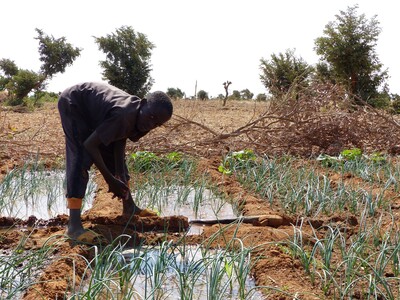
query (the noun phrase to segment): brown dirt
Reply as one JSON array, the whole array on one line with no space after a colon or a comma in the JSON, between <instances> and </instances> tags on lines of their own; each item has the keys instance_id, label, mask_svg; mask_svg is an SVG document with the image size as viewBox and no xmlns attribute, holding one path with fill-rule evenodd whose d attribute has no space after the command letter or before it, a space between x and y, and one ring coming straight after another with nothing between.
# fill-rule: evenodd
<instances>
[{"instance_id":1,"label":"brown dirt","mask_svg":"<svg viewBox=\"0 0 400 300\"><path fill-rule=\"evenodd\" d=\"M254 247L254 257L258 256L252 272L257 284L283 290L288 294L279 293L269 288L268 299L293 299L293 295L297 294L298 299L326 299L321 290L310 282L300 263L287 254L278 242L286 239L293 234L293 228L296 224L297 216L287 216L277 207L267 205L264 200L248 192L231 176L223 176L217 169L221 159L221 155L232 149L242 149L241 141L208 144L194 141L204 141L204 131L199 129L203 126L217 133L231 132L255 119L264 109L264 103L237 102L228 103L227 107L222 107L221 102L175 101L175 116L168 124L154 131L137 143L128 145L128 151L149 150L156 152L165 152L179 149L198 156L200 171L207 174L229 198L240 201L244 215L265 215L253 224L215 225L206 227L202 235L186 238L193 243L207 241L211 235L220 232L219 237L212 241L212 246L223 246L235 236L241 239L246 247ZM0 247L5 250L15 248L24 239L24 249L40 249L45 243L54 243L56 247L51 262L46 266L36 285L32 286L24 295L22 299L50 299L63 298L66 290L71 287L72 274L77 285L87 266L83 258L90 259L95 255L90 247L71 244L63 237L68 218L65 214L50 220L37 220L35 216L23 221L0 216L0 228L9 228L0 232ZM63 136L56 105L51 103L33 112L17 112L3 109L0 113L0 178L14 167L23 165L29 158L38 157L47 166L52 167L61 165L64 158ZM99 186L92 209L86 212L83 217L84 226L101 233L110 241L123 233L133 237L129 240L130 246L140 243L155 244L165 239L176 239L181 231L188 227L188 222L186 217L152 218L135 218L128 220L120 216L122 205L119 200L112 199L101 177L96 175L96 180ZM357 229L357 218L351 214L307 221L318 227L332 221L344 223L350 232ZM311 234L311 226L303 224L302 229L305 235ZM332 174L331 179L343 180L336 174ZM348 182L352 185L352 179L348 177ZM183 121L182 117L192 122Z\"/></svg>"}]
</instances>

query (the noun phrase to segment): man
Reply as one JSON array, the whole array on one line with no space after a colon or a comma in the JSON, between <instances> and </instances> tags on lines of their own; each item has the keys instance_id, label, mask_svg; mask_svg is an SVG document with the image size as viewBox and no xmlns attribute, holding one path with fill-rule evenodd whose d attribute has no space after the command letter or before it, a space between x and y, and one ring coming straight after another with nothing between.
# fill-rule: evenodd
<instances>
[{"instance_id":1,"label":"man","mask_svg":"<svg viewBox=\"0 0 400 300\"><path fill-rule=\"evenodd\" d=\"M81 212L82 200L85 194L88 181L88 172L93 163L95 164L109 186L109 191L113 193L115 197L121 198L123 203L123 214L127 215L136 214L145 214L147 210L143 211L137 207L132 198L128 186L129 176L125 160L125 148L127 139L136 142L150 131L168 121L172 117L173 108L170 98L163 92L155 92L142 99L131 95L113 86L103 83L88 82L75 85L65 90L59 97L58 107L65 136L66 145L67 203L69 210L69 219L67 235L77 241L90 242L95 238L94 233L84 229L81 220Z\"/></svg>"}]
</instances>

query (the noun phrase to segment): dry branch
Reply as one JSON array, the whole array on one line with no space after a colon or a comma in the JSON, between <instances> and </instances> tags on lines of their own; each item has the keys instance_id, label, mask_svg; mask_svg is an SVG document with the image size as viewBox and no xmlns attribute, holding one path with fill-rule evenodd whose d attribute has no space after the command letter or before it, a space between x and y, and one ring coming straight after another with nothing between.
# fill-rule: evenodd
<instances>
[{"instance_id":1,"label":"dry branch","mask_svg":"<svg viewBox=\"0 0 400 300\"><path fill-rule=\"evenodd\" d=\"M144 142L139 146L158 151L164 151L168 149L178 150L200 155L207 155L227 150L240 150L246 148L250 148L262 153L272 155L286 153L304 156L317 155L321 153L336 155L342 150L357 147L367 151L383 151L390 152L393 147L400 144L399 125L393 116L367 105L361 108L353 104L344 90L337 86L331 85L316 85L292 98L288 95L283 99L270 103L260 115L246 124L228 132L217 132L213 129L201 123L178 116L167 126L171 129L168 134L168 144L155 144L153 139L151 144ZM201 133L202 139L192 139L188 137L184 139L175 138L178 134L186 134L193 125ZM174 133L175 128L180 128L179 133ZM175 140L186 140L177 144Z\"/></svg>"}]
</instances>

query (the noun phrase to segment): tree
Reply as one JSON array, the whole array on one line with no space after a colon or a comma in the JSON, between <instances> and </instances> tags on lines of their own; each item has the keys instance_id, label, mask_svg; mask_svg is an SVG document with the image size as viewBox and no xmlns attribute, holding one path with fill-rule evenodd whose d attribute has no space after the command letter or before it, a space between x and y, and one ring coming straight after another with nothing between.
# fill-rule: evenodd
<instances>
[{"instance_id":1,"label":"tree","mask_svg":"<svg viewBox=\"0 0 400 300\"><path fill-rule=\"evenodd\" d=\"M329 82L333 84L336 84L335 76L333 71L331 67L325 62L320 61L320 62L317 63L315 67L315 71L313 75L314 80L319 81L324 83L328 83Z\"/></svg>"},{"instance_id":2,"label":"tree","mask_svg":"<svg viewBox=\"0 0 400 300\"><path fill-rule=\"evenodd\" d=\"M95 40L100 50L106 54L106 60L100 61L100 65L103 69L103 78L107 80L111 84L131 94L141 97L145 96L150 90L153 84L153 80L150 75L151 70L150 58L151 60L151 51L155 46L147 39L146 35L135 31L130 26L122 26L112 33L103 37L95 37Z\"/></svg>"},{"instance_id":3,"label":"tree","mask_svg":"<svg viewBox=\"0 0 400 300\"><path fill-rule=\"evenodd\" d=\"M12 80L7 84L7 88L9 91L11 96L8 103L11 105L19 105L23 103L23 99L34 89L37 87L38 83L42 81L42 78L40 74L30 70L20 69L12 78Z\"/></svg>"},{"instance_id":4,"label":"tree","mask_svg":"<svg viewBox=\"0 0 400 300\"><path fill-rule=\"evenodd\" d=\"M279 97L287 93L292 89L296 92L298 90L308 86L310 76L314 69L309 65L300 57L299 58L295 56L294 50L286 50L286 53L272 54L271 56L271 60L261 59L260 67L261 71L260 79L263 84L270 92L273 96Z\"/></svg>"},{"instance_id":5,"label":"tree","mask_svg":"<svg viewBox=\"0 0 400 300\"><path fill-rule=\"evenodd\" d=\"M253 98L254 94L255 93L251 93L249 89L245 89L240 92L241 96L241 99L246 100L251 100Z\"/></svg>"},{"instance_id":6,"label":"tree","mask_svg":"<svg viewBox=\"0 0 400 300\"><path fill-rule=\"evenodd\" d=\"M266 94L262 93L258 94L256 97L256 101L267 101L267 97Z\"/></svg>"},{"instance_id":7,"label":"tree","mask_svg":"<svg viewBox=\"0 0 400 300\"><path fill-rule=\"evenodd\" d=\"M176 99L180 99L184 98L185 94L186 93L182 92L179 88L169 88L168 87L166 95L167 94L170 98Z\"/></svg>"},{"instance_id":8,"label":"tree","mask_svg":"<svg viewBox=\"0 0 400 300\"><path fill-rule=\"evenodd\" d=\"M5 90L7 86L7 84L11 81L12 77L18 73L18 68L14 61L13 61L9 59L1 59L0 62L0 72L1 70L0 77L0 91Z\"/></svg>"},{"instance_id":9,"label":"tree","mask_svg":"<svg viewBox=\"0 0 400 300\"><path fill-rule=\"evenodd\" d=\"M18 68L14 61L13 61L9 59L1 59L0 62L0 70L5 74L3 75L9 78L17 74L18 70Z\"/></svg>"},{"instance_id":10,"label":"tree","mask_svg":"<svg viewBox=\"0 0 400 300\"><path fill-rule=\"evenodd\" d=\"M67 66L72 65L75 60L80 56L81 49L72 46L72 44L66 42L66 38L62 37L57 39L52 36L48 36L41 30L36 28L38 35L37 40L39 40L39 48L40 60L42 63L40 70L40 72L43 77L43 81L51 78L57 73L64 73Z\"/></svg>"},{"instance_id":11,"label":"tree","mask_svg":"<svg viewBox=\"0 0 400 300\"><path fill-rule=\"evenodd\" d=\"M391 97L391 101L393 113L398 114L400 114L400 95L396 94L392 94Z\"/></svg>"},{"instance_id":12,"label":"tree","mask_svg":"<svg viewBox=\"0 0 400 300\"><path fill-rule=\"evenodd\" d=\"M2 59L0 62L0 68L3 72L5 76L0 76L0 89L8 88L10 95L10 104L15 105L23 104L23 99L33 90L39 91L44 89L46 80L50 79L57 73L63 73L67 66L71 65L80 54L80 48L75 48L69 43L67 43L65 37L63 37L56 39L52 36L48 36L41 30L36 28L38 35L35 39L39 40L39 48L40 60L42 64L38 73L30 70L20 69L17 66L14 62L8 59Z\"/></svg>"},{"instance_id":13,"label":"tree","mask_svg":"<svg viewBox=\"0 0 400 300\"><path fill-rule=\"evenodd\" d=\"M208 93L206 91L202 90L201 90L197 93L197 97L201 100L205 100L209 99Z\"/></svg>"},{"instance_id":14,"label":"tree","mask_svg":"<svg viewBox=\"0 0 400 300\"><path fill-rule=\"evenodd\" d=\"M226 104L227 98L228 100L228 89L230 84L232 84L232 82L231 81L227 81L223 83L224 88L225 92L225 98L224 96L223 106L227 105Z\"/></svg>"},{"instance_id":15,"label":"tree","mask_svg":"<svg viewBox=\"0 0 400 300\"><path fill-rule=\"evenodd\" d=\"M335 16L336 20L327 24L323 32L324 36L320 37L315 40L315 49L317 54L321 56L320 61L327 63L335 80L345 86L351 94L362 99L372 104L379 95L378 88L384 85L388 75L386 70L382 72L382 65L379 60L375 50L378 37L381 31L379 24L375 16L368 20L364 14L357 15L358 6L347 7L347 11L340 11L340 14Z\"/></svg>"},{"instance_id":16,"label":"tree","mask_svg":"<svg viewBox=\"0 0 400 300\"><path fill-rule=\"evenodd\" d=\"M231 96L229 98L237 100L240 100L241 99L241 95L239 91L237 90L233 90Z\"/></svg>"}]
</instances>

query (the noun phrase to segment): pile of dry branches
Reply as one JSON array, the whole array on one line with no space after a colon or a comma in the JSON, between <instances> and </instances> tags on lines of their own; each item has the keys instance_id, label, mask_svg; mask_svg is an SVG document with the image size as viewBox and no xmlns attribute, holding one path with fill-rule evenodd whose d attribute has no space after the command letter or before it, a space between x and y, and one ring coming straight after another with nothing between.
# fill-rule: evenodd
<instances>
[{"instance_id":1,"label":"pile of dry branches","mask_svg":"<svg viewBox=\"0 0 400 300\"><path fill-rule=\"evenodd\" d=\"M205 156L233 150L252 149L259 153L272 155L289 154L303 156L311 156L326 153L332 155L338 154L341 150L356 147L368 152L376 151L393 152L400 143L400 125L393 115L373 108L365 103L365 106L354 105L352 99L344 90L337 86L326 84L318 84L304 91L293 94L289 93L281 99L271 101L264 111L250 122L230 132L217 132L203 124L176 115L169 125L167 136L156 136L140 145L138 148L161 151L182 151ZM190 138L189 134L183 142L176 136L178 131L180 135L193 131L194 126L199 134Z\"/></svg>"}]
</instances>

